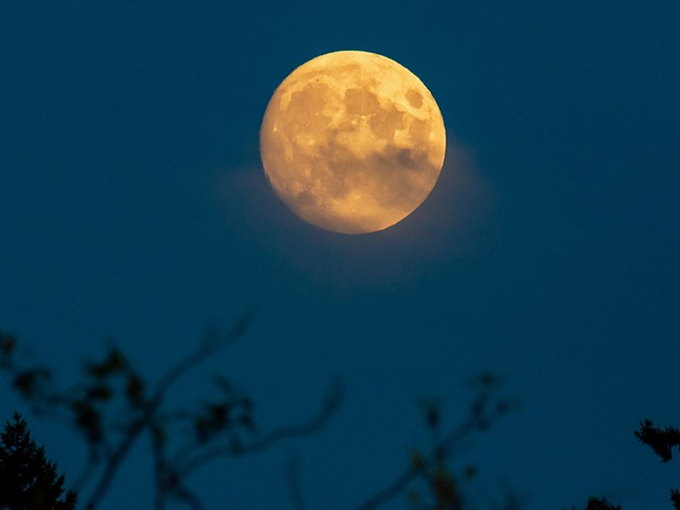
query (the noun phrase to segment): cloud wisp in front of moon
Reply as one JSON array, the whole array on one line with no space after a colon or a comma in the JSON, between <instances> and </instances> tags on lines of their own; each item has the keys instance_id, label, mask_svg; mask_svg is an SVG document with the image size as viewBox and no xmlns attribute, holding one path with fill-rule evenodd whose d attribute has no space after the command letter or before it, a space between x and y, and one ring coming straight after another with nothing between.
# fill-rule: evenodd
<instances>
[{"instance_id":1,"label":"cloud wisp in front of moon","mask_svg":"<svg viewBox=\"0 0 680 510\"><path fill-rule=\"evenodd\" d=\"M443 163L446 146L444 124L434 98L418 78L396 62L375 54L353 51L345 51L323 55L301 66L288 76L275 92L267 108L261 130L261 152L266 175L277 194L298 216L318 227L336 232L355 234L379 231L394 225L413 212L426 198L436 183Z\"/></svg>"}]
</instances>

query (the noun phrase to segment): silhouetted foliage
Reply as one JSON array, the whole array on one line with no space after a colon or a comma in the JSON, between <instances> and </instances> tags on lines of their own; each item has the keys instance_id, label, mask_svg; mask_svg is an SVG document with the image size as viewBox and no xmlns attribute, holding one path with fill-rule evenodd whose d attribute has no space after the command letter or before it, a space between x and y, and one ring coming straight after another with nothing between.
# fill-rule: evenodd
<instances>
[{"instance_id":1,"label":"silhouetted foliage","mask_svg":"<svg viewBox=\"0 0 680 510\"><path fill-rule=\"evenodd\" d=\"M306 422L265 432L255 419L255 405L250 397L242 393L224 376L213 377L218 397L187 407L166 407L167 392L191 370L244 334L253 315L247 312L226 334L214 327L208 330L201 345L169 369L155 384L151 384L119 348L111 344L102 359L84 363L83 380L67 390L56 390L51 369L40 365L23 365L17 361L15 336L0 332L0 369L10 375L12 387L37 413L66 417L84 440L89 452L88 462L75 488L81 487L94 480L88 508L95 506L105 495L122 462L143 433L150 435L154 468L155 509L163 510L168 500L175 500L195 509L203 508L201 501L186 485L187 476L218 458L242 456L264 450L285 439L310 434L318 430L329 420L340 404L342 390L336 385L326 397L318 414ZM486 373L474 379L475 396L467 413L455 427L443 431L440 400L419 401L425 425L431 436L431 448L413 448L403 469L385 486L358 506L357 510L374 510L405 494L413 510L464 510L472 507L464 485L477 476L478 468L473 464L454 465L453 450L473 435L485 431L513 407L512 403L499 395L500 382L494 374ZM64 476L57 476L56 466L45 458L44 448L38 448L30 438L25 421L15 414L13 423L6 426L0 450L0 510L76 509L76 492L70 491L64 496ZM658 428L646 419L635 434L639 441L648 446L665 462L671 461L673 448L680 448L680 430L674 427ZM291 501L298 510L307 509L296 463L291 465L289 481ZM621 506L610 503L604 498L590 497L584 510L621 510ZM525 506L525 499L508 491L500 509L517 510ZM680 491L672 489L669 496L675 510L680 510Z\"/></svg>"},{"instance_id":2,"label":"silhouetted foliage","mask_svg":"<svg viewBox=\"0 0 680 510\"><path fill-rule=\"evenodd\" d=\"M0 368L10 376L14 388L38 414L44 414L67 419L81 435L89 452L87 464L75 487L92 486L88 503L95 508L105 495L122 462L144 433L151 437L155 490L155 509L161 510L171 498L195 509L202 508L201 500L185 485L188 475L218 458L242 456L262 451L285 439L310 434L320 429L332 416L341 402L342 394L340 385L333 385L316 416L299 424L277 428L267 432L256 424L254 402L221 375L214 378L219 398L203 401L198 405L168 407L166 398L170 389L190 371L244 334L252 319L252 310L242 316L226 334L215 328L209 328L200 346L169 369L155 384L150 384L118 347L111 345L101 360L84 363L83 379L70 388L58 391L50 369L42 366L23 365L16 359L17 338L0 332Z\"/></svg>"},{"instance_id":3,"label":"silhouetted foliage","mask_svg":"<svg viewBox=\"0 0 680 510\"><path fill-rule=\"evenodd\" d=\"M0 439L0 510L72 510L76 508L77 497L75 492L69 491L64 496L64 475L58 476L56 466L46 458L44 447L38 447L32 439L25 420L15 413L12 422L7 422Z\"/></svg>"},{"instance_id":4,"label":"silhouetted foliage","mask_svg":"<svg viewBox=\"0 0 680 510\"><path fill-rule=\"evenodd\" d=\"M477 467L468 463L456 470L451 463L451 455L455 447L472 435L486 430L514 406L509 401L498 394L501 387L498 377L491 373L483 373L471 381L476 393L466 417L458 426L443 434L441 428L441 403L433 400L421 400L420 404L425 424L431 436L433 447L428 451L413 449L410 455L410 466L402 477L408 484L419 479L421 485L408 491L408 498L413 509L454 510L462 510L469 507L464 491L464 482L471 480L477 476ZM373 499L382 502L389 493L383 490L383 499ZM523 505L517 498L514 508L518 508ZM394 484L390 490L395 490L398 485ZM376 508L372 506L366 506L361 509ZM507 503L512 498L508 493Z\"/></svg>"},{"instance_id":5,"label":"silhouetted foliage","mask_svg":"<svg viewBox=\"0 0 680 510\"><path fill-rule=\"evenodd\" d=\"M225 335L216 328L208 329L202 344L166 372L156 384L150 384L119 348L111 344L102 359L85 363L82 380L67 390L56 390L51 370L41 365L21 365L15 357L17 338L0 332L0 368L10 375L14 389L23 397L36 413L66 417L84 440L89 452L89 460L75 487L79 488L95 481L88 503L95 505L102 500L122 462L143 433L148 433L151 439L155 486L155 509L161 510L171 498L194 509L203 508L200 499L186 485L187 476L217 458L240 456L261 451L284 439L313 433L327 422L340 404L341 392L337 384L328 394L318 414L307 422L263 433L255 418L255 405L251 398L243 394L223 375L213 378L219 398L201 401L195 406L167 408L165 404L168 390L192 369L244 334L253 316L246 313ZM453 468L449 458L454 448L474 434L485 431L511 408L510 402L498 396L499 380L492 374L484 374L474 380L476 395L467 414L456 427L442 431L440 404L434 401L421 401L425 425L432 435L432 448L413 450L400 475L358 506L359 510L376 509L411 489L408 495L413 507L441 510L461 510L469 506L461 488L465 481L474 478L477 470L473 465ZM289 484L293 504L299 509L305 508L303 491L295 469L291 469ZM503 507L516 510L522 506L518 498Z\"/></svg>"},{"instance_id":6,"label":"silhouetted foliage","mask_svg":"<svg viewBox=\"0 0 680 510\"><path fill-rule=\"evenodd\" d=\"M680 493L679 491L675 489L671 489L670 494L671 492L671 500L673 504L673 506L675 510L680 510Z\"/></svg>"},{"instance_id":7,"label":"silhouetted foliage","mask_svg":"<svg viewBox=\"0 0 680 510\"><path fill-rule=\"evenodd\" d=\"M674 446L680 449L680 431L674 427L667 427L663 429L654 426L652 420L644 420L640 425L640 430L635 432L635 435L639 441L648 446L661 458L662 462L666 463L672 459L672 450ZM670 492L670 498L675 510L680 510L680 492L673 488Z\"/></svg>"},{"instance_id":8,"label":"silhouetted foliage","mask_svg":"<svg viewBox=\"0 0 680 510\"><path fill-rule=\"evenodd\" d=\"M676 447L680 448L680 431L674 427L668 427L661 429L653 426L653 421L646 420L641 423L640 430L635 432L635 436L644 444L650 446L653 450L662 460L662 462L669 462L672 458L672 448Z\"/></svg>"},{"instance_id":9,"label":"silhouetted foliage","mask_svg":"<svg viewBox=\"0 0 680 510\"><path fill-rule=\"evenodd\" d=\"M357 510L375 510L404 495L414 510L462 510L475 507L468 500L464 491L464 484L476 476L477 468L469 463L459 468L453 467L452 455L455 449L475 435L486 430L513 408L514 404L500 395L501 383L494 374L485 373L471 380L475 394L469 409L457 425L448 430L442 430L441 403L437 400L423 400L419 402L426 428L431 433L432 445L429 449L412 449L401 471L380 490L357 506ZM307 510L299 477L298 461L291 463L288 475L288 483L292 502L297 510ZM525 504L523 499L508 491L502 507L506 510L519 510Z\"/></svg>"},{"instance_id":10,"label":"silhouetted foliage","mask_svg":"<svg viewBox=\"0 0 680 510\"><path fill-rule=\"evenodd\" d=\"M612 504L607 501L606 498L598 498L592 497L588 499L587 505L585 510L621 510L622 506Z\"/></svg>"}]
</instances>

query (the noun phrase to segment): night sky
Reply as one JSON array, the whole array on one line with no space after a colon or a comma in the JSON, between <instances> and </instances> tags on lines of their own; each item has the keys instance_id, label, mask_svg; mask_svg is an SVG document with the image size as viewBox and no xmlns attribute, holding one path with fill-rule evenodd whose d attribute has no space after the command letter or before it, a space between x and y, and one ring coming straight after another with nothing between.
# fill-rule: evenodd
<instances>
[{"instance_id":1,"label":"night sky","mask_svg":"<svg viewBox=\"0 0 680 510\"><path fill-rule=\"evenodd\" d=\"M177 392L178 404L209 394L211 376L220 371L256 400L258 424L263 431L312 416L334 377L342 379L347 396L337 416L317 435L281 444L263 455L214 463L188 480L210 509L292 509L284 474L290 456L299 458L302 489L310 509L344 510L353 508L401 473L412 447L429 445L417 402L422 396L442 399L446 427L464 418L472 393L465 381L487 370L503 376L506 394L522 404L485 434L471 441L453 465L475 462L480 474L471 496L480 507L500 500L505 485L526 496L532 510L584 504L589 495L606 496L630 509L668 509L668 489L680 485L678 466L664 464L632 435L642 419L680 427L680 204L680 3L676 0L551 2L546 0L394 2L370 0L262 2L40 1L0 2L0 328L19 335L23 355L55 366L59 381L72 382L83 360L101 356L112 337L152 379L196 346L211 320L228 327L254 302L258 311L246 336L193 374ZM335 235L305 224L285 208L266 183L259 156L259 125L272 92L295 67L320 54L347 48L381 53L413 71L436 97L447 127L447 157L440 180L427 201L402 223L375 235ZM25 413L38 440L69 478L77 474L85 453L71 429L31 415L1 381L0 420L4 423L15 409ZM142 444L125 465L102 509L151 507L150 461ZM404 497L385 508L406 508Z\"/></svg>"}]
</instances>

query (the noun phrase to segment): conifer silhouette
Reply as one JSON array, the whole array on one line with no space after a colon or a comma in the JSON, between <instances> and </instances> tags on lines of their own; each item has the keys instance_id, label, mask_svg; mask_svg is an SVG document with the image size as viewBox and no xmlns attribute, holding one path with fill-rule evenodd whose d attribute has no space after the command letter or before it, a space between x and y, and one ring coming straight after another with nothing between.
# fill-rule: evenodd
<instances>
[{"instance_id":1,"label":"conifer silhouette","mask_svg":"<svg viewBox=\"0 0 680 510\"><path fill-rule=\"evenodd\" d=\"M58 476L55 464L46 458L44 447L38 447L32 439L26 421L16 412L12 422L7 422L4 430L0 437L0 510L74 510L78 499L75 493L70 491L64 495L64 475Z\"/></svg>"}]
</instances>

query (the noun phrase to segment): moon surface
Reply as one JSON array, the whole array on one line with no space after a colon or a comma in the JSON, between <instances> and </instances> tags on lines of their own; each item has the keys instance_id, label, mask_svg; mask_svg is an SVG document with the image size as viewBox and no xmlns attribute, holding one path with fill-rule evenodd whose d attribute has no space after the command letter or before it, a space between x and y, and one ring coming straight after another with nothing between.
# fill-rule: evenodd
<instances>
[{"instance_id":1,"label":"moon surface","mask_svg":"<svg viewBox=\"0 0 680 510\"><path fill-rule=\"evenodd\" d=\"M437 182L444 161L446 142L444 123L436 101L424 84L410 71L393 60L377 54L360 51L338 51L317 57L295 69L277 88L266 109L260 133L260 150L265 173L275 192L291 210L304 220L323 229L344 234L364 234L386 229L408 216L425 200Z\"/></svg>"}]
</instances>

